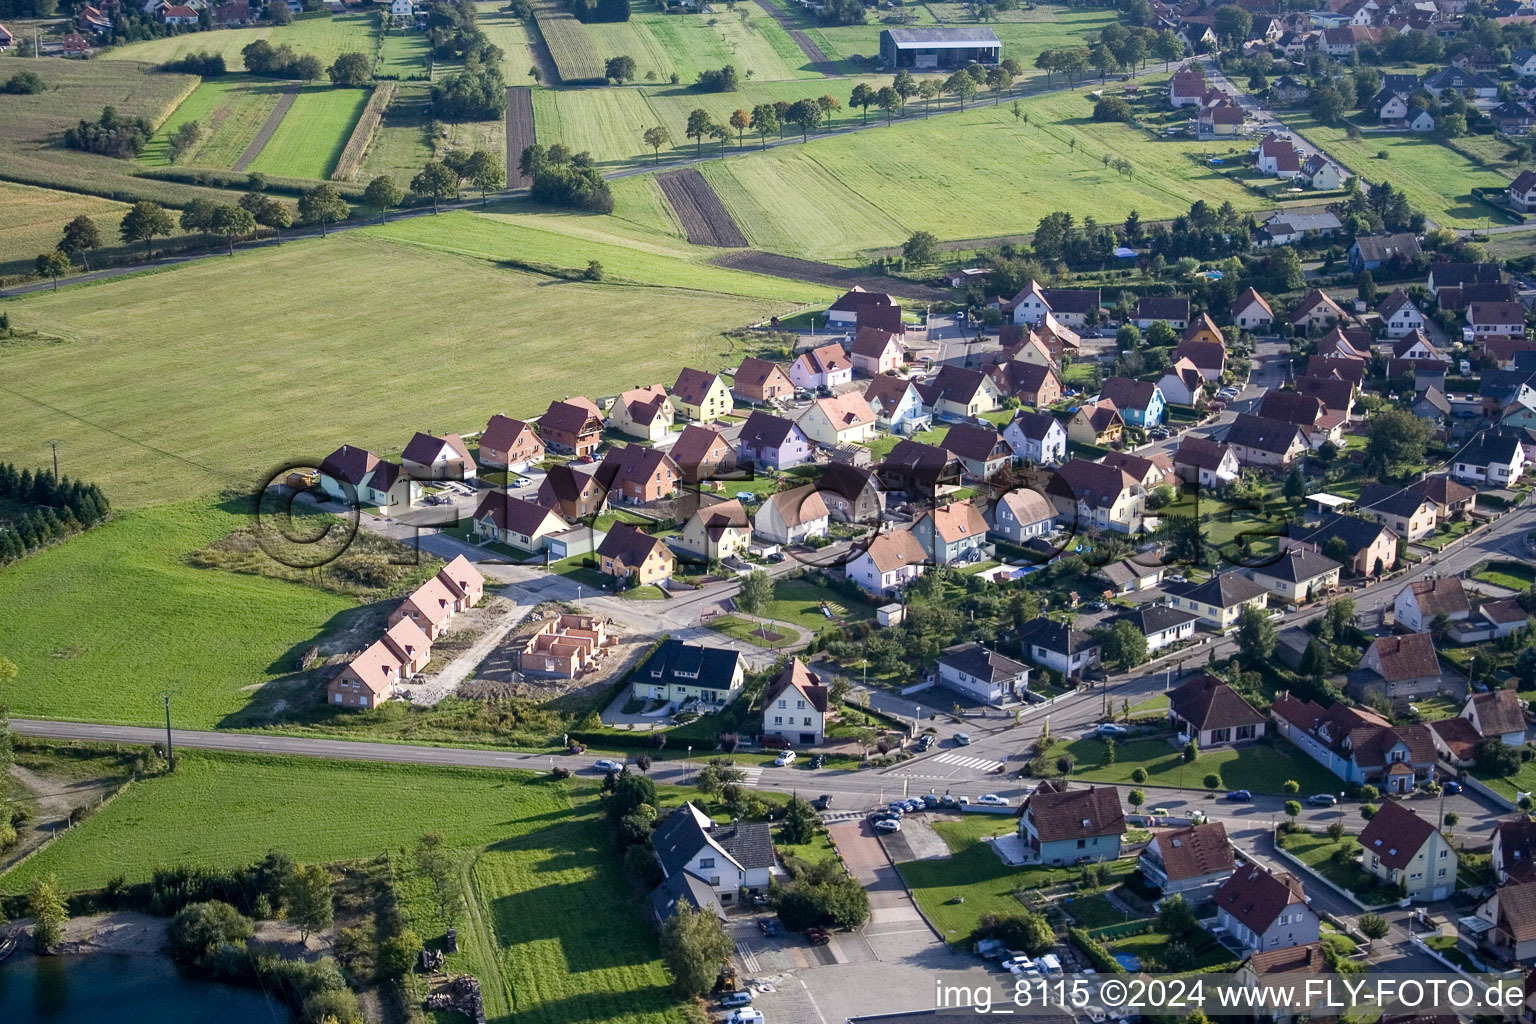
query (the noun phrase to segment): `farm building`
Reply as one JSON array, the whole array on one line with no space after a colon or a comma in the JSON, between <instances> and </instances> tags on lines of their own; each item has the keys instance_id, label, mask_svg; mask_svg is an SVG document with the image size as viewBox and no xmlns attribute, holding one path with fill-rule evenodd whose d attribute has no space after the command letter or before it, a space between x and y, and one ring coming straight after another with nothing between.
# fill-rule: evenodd
<instances>
[{"instance_id":1,"label":"farm building","mask_svg":"<svg viewBox=\"0 0 1536 1024\"><path fill-rule=\"evenodd\" d=\"M938 27L885 29L880 34L880 51L882 62L888 66L918 68L962 67L972 63L995 64L1001 59L1001 42L990 29L975 27L942 28Z\"/></svg>"}]
</instances>

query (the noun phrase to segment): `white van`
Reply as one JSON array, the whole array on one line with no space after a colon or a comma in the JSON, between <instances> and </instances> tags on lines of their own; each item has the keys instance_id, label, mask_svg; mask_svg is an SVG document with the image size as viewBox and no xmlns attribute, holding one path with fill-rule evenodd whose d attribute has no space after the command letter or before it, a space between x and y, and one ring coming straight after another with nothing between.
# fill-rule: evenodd
<instances>
[{"instance_id":1,"label":"white van","mask_svg":"<svg viewBox=\"0 0 1536 1024\"><path fill-rule=\"evenodd\" d=\"M753 1007L736 1009L727 1019L727 1024L764 1024L765 1018L762 1012Z\"/></svg>"}]
</instances>

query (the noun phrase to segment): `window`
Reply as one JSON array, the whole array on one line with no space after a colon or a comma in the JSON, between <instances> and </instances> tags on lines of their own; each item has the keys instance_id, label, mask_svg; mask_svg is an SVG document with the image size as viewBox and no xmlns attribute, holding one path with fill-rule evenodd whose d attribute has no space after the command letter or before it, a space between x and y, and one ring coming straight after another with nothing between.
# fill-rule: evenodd
<instances>
[{"instance_id":1,"label":"window","mask_svg":"<svg viewBox=\"0 0 1536 1024\"><path fill-rule=\"evenodd\" d=\"M783 720L782 716L776 716L773 722L777 725L783 725Z\"/></svg>"},{"instance_id":2,"label":"window","mask_svg":"<svg viewBox=\"0 0 1536 1024\"><path fill-rule=\"evenodd\" d=\"M1083 849L1086 845L1086 841L1083 839L1077 839L1076 844L1078 849Z\"/></svg>"},{"instance_id":3,"label":"window","mask_svg":"<svg viewBox=\"0 0 1536 1024\"><path fill-rule=\"evenodd\" d=\"M804 700L798 700L797 703L797 709L801 710L805 710L806 704Z\"/></svg>"},{"instance_id":4,"label":"window","mask_svg":"<svg viewBox=\"0 0 1536 1024\"><path fill-rule=\"evenodd\" d=\"M812 725L812 719L808 716L803 719L803 725L808 726Z\"/></svg>"},{"instance_id":5,"label":"window","mask_svg":"<svg viewBox=\"0 0 1536 1024\"><path fill-rule=\"evenodd\" d=\"M787 701L782 699L778 701L777 706L782 709L787 707Z\"/></svg>"},{"instance_id":6,"label":"window","mask_svg":"<svg viewBox=\"0 0 1536 1024\"><path fill-rule=\"evenodd\" d=\"M700 869L711 869L715 867L715 860L712 856L708 858L700 858L699 865Z\"/></svg>"}]
</instances>

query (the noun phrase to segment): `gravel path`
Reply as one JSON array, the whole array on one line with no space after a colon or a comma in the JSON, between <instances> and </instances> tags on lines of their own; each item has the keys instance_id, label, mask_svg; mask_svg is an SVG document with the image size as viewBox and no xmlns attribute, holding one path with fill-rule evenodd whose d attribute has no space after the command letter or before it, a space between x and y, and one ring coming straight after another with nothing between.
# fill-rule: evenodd
<instances>
[{"instance_id":1,"label":"gravel path","mask_svg":"<svg viewBox=\"0 0 1536 1024\"><path fill-rule=\"evenodd\" d=\"M836 65L817 44L813 42L805 32L797 28L790 15L773 4L771 0L757 0L758 4L779 23L800 48L810 62L813 70L827 77L835 78L844 76Z\"/></svg>"}]
</instances>

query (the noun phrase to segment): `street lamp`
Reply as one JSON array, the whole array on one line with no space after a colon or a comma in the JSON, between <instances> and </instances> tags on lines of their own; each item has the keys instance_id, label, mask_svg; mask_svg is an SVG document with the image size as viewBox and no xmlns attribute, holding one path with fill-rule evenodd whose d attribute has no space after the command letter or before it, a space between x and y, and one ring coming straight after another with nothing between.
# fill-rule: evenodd
<instances>
[{"instance_id":1,"label":"street lamp","mask_svg":"<svg viewBox=\"0 0 1536 1024\"><path fill-rule=\"evenodd\" d=\"M691 768L691 752L692 748L690 744L686 749L687 750L687 754L685 758L685 780Z\"/></svg>"}]
</instances>

